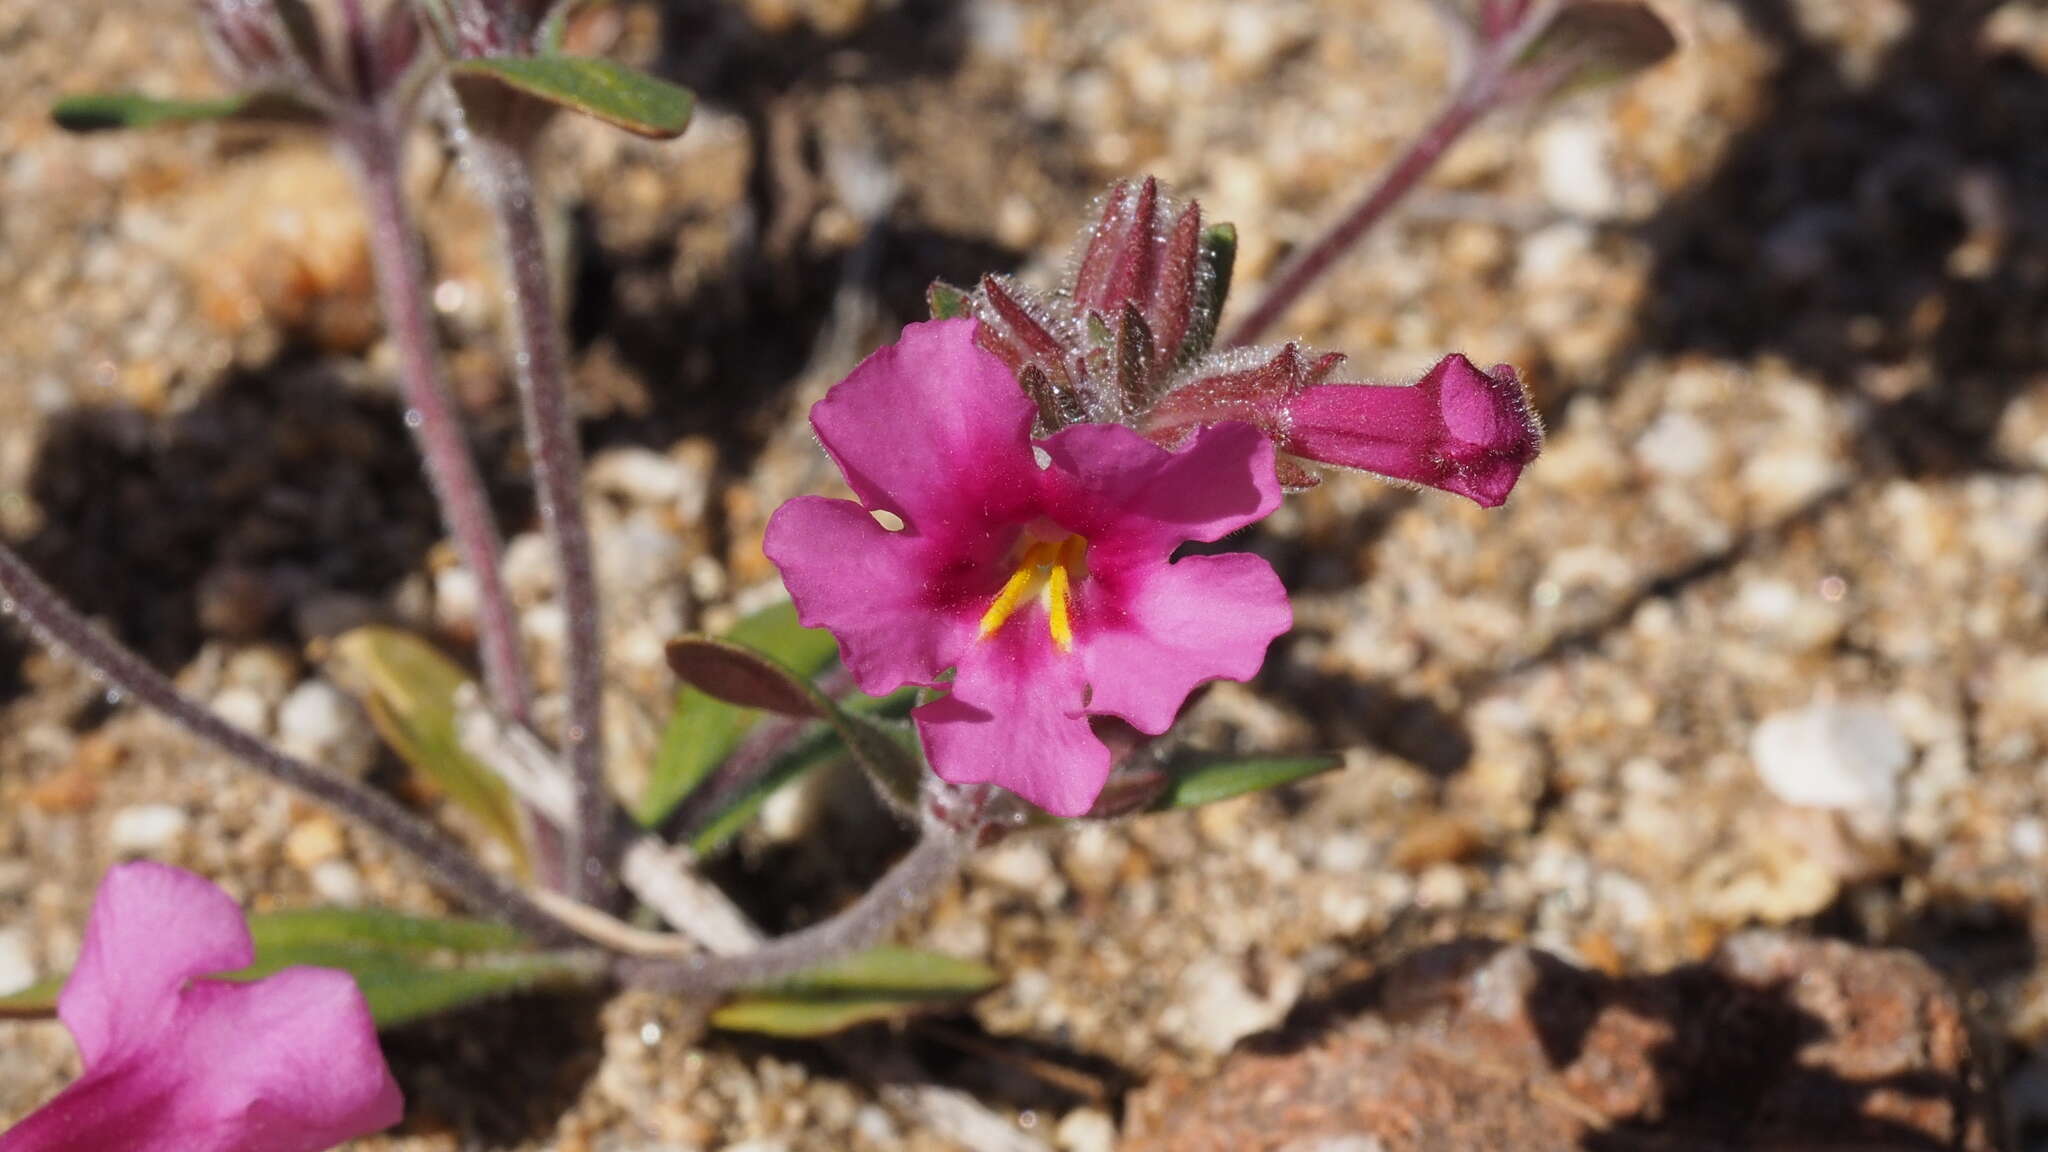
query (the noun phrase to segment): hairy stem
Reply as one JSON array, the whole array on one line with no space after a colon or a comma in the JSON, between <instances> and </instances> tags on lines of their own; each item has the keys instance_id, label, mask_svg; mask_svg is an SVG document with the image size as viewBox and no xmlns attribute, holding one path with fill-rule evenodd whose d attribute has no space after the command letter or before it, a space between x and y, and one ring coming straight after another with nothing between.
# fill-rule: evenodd
<instances>
[{"instance_id":1,"label":"hairy stem","mask_svg":"<svg viewBox=\"0 0 2048 1152\"><path fill-rule=\"evenodd\" d=\"M517 133L501 134L474 126L458 135L473 176L495 220L513 313L514 355L526 433L543 523L554 545L566 619L568 719L563 736L575 794L576 818L567 832L573 873L568 891L586 901L608 885L612 874L611 800L604 776L602 726L602 632L589 531L582 505L582 463L531 166Z\"/></svg>"},{"instance_id":2,"label":"hairy stem","mask_svg":"<svg viewBox=\"0 0 2048 1152\"><path fill-rule=\"evenodd\" d=\"M502 576L502 541L454 402L440 368L424 285L424 272L403 190L401 148L397 130L383 117L366 113L361 123L347 126L336 135L355 175L369 218L369 242L380 302L397 354L407 414L444 521L464 565L477 580L479 645L485 687L495 709L521 724L531 724L531 685L520 645L518 625Z\"/></svg>"},{"instance_id":3,"label":"hairy stem","mask_svg":"<svg viewBox=\"0 0 2048 1152\"><path fill-rule=\"evenodd\" d=\"M769 940L753 951L730 955L697 955L679 959L622 959L621 976L634 985L694 997L714 997L741 988L775 982L863 950L880 941L903 918L924 905L954 876L973 846L979 825L960 830L930 826L916 846L859 899L832 917L810 927Z\"/></svg>"},{"instance_id":4,"label":"hairy stem","mask_svg":"<svg viewBox=\"0 0 2048 1152\"><path fill-rule=\"evenodd\" d=\"M110 687L159 712L181 728L313 800L378 833L416 859L471 909L503 919L545 945L574 942L576 937L514 887L489 872L452 839L387 796L288 755L217 716L204 705L184 695L165 676L113 638L97 630L30 569L14 551L0 543L0 608L18 618L39 641L70 654Z\"/></svg>"}]
</instances>

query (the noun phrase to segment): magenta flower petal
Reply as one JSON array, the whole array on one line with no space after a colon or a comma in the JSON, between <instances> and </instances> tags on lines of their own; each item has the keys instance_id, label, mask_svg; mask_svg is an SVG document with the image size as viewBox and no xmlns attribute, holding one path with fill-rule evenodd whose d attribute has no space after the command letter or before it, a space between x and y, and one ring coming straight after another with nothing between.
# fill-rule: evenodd
<instances>
[{"instance_id":1,"label":"magenta flower petal","mask_svg":"<svg viewBox=\"0 0 2048 1152\"><path fill-rule=\"evenodd\" d=\"M910 533L924 535L961 530L1014 502L1028 487L1032 464L1028 441L1036 409L999 358L975 343L976 322L964 319L909 324L898 342L875 351L811 409L812 426L860 501L870 510L883 509L902 517Z\"/></svg>"},{"instance_id":2,"label":"magenta flower petal","mask_svg":"<svg viewBox=\"0 0 2048 1152\"><path fill-rule=\"evenodd\" d=\"M839 642L844 663L864 692L880 695L905 684L933 684L974 638L974 613L949 606L953 592L928 578L929 571L943 564L933 540L884 529L868 512L852 502L811 496L785 502L771 517L763 542L764 553L780 568L803 625L829 629Z\"/></svg>"},{"instance_id":3,"label":"magenta flower petal","mask_svg":"<svg viewBox=\"0 0 2048 1152\"><path fill-rule=\"evenodd\" d=\"M1501 505L1541 446L1541 429L1513 368L1503 365L1485 374L1461 354L1446 357L1415 385L1404 387L1329 383L1306 388L1287 402L1281 447L1290 453L1314 461L1361 469L1462 494L1487 508Z\"/></svg>"},{"instance_id":4,"label":"magenta flower petal","mask_svg":"<svg viewBox=\"0 0 2048 1152\"><path fill-rule=\"evenodd\" d=\"M352 978L338 971L292 968L251 984L204 979L206 975L247 966L252 952L246 928L228 896L196 876L154 863L135 863L111 870L94 905L83 956L60 1001L60 1015L74 1032L86 1061L82 1078L0 1138L0 1152L56 1152L87 1148L107 1152L315 1152L398 1123L403 1102L379 1051L370 1013Z\"/></svg>"},{"instance_id":5,"label":"magenta flower petal","mask_svg":"<svg viewBox=\"0 0 2048 1152\"><path fill-rule=\"evenodd\" d=\"M1046 486L1053 515L1066 527L1100 542L1101 547L1164 556L1186 540L1213 542L1272 513L1283 495L1274 479L1273 450L1260 430L1242 422L1206 426L1179 452L1170 452L1123 426L1088 424L1070 426L1043 442L1053 467Z\"/></svg>"},{"instance_id":6,"label":"magenta flower petal","mask_svg":"<svg viewBox=\"0 0 2048 1152\"><path fill-rule=\"evenodd\" d=\"M78 962L59 999L59 1016L73 1035L87 1066L118 1058L151 1042L177 1010L179 991L192 979L249 966L255 950L238 905L223 891L199 875L146 861L116 866L105 875L96 894Z\"/></svg>"},{"instance_id":7,"label":"magenta flower petal","mask_svg":"<svg viewBox=\"0 0 2048 1152\"><path fill-rule=\"evenodd\" d=\"M1291 619L1277 578L1265 561L1251 556L1206 557L1170 564L1181 543L1218 539L1272 512L1280 497L1269 433L1241 423L1217 422L1190 431L1180 452L1169 451L1122 426L1075 425L1034 446L1027 435L1035 406L1000 361L977 345L974 321L911 325L898 344L875 354L814 408L813 423L864 505L810 496L788 502L771 517L763 549L781 571L804 624L831 629L861 689L878 695L904 684L944 685L949 693L913 714L935 773L954 783L995 783L1060 816L1087 813L1110 774L1112 753L1091 730L1090 715L1120 716L1154 735L1167 729L1189 692L1208 679L1250 677ZM869 513L894 511L905 523L893 532Z\"/></svg>"},{"instance_id":8,"label":"magenta flower petal","mask_svg":"<svg viewBox=\"0 0 2048 1152\"><path fill-rule=\"evenodd\" d=\"M1270 643L1292 626L1292 614L1284 588L1270 564L1254 555L1189 556L1171 564L1156 564L1102 577L1110 587L1102 599L1115 607L1098 619L1091 613L1079 626L1087 636L1082 650L1092 691L1088 712L1118 716L1147 735L1167 732L1188 695L1199 685L1218 679L1249 680L1258 672Z\"/></svg>"},{"instance_id":9,"label":"magenta flower petal","mask_svg":"<svg viewBox=\"0 0 2048 1152\"><path fill-rule=\"evenodd\" d=\"M1043 636L1042 621L1037 629L1021 626L1001 630L964 653L949 694L912 712L935 773L954 784L995 783L1055 816L1084 816L1105 784L1112 766L1109 751L1093 734L1082 708L1085 686L1081 662L1063 657Z\"/></svg>"}]
</instances>

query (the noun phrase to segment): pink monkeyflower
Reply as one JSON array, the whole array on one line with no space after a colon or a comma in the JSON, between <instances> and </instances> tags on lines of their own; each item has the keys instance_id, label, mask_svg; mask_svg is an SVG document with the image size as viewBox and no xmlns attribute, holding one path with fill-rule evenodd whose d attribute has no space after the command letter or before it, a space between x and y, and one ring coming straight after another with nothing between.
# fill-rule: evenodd
<instances>
[{"instance_id":1,"label":"pink monkeyflower","mask_svg":"<svg viewBox=\"0 0 2048 1152\"><path fill-rule=\"evenodd\" d=\"M1506 364L1484 372L1463 355L1448 355L1415 384L1407 386L1325 382L1345 357L1333 353L1311 359L1291 343L1276 352L1226 353L1195 370L1194 379L1164 397L1146 417L1147 434L1170 446L1212 420L1243 420L1266 430L1284 455L1280 461L1282 481L1295 488L1312 486L1318 479L1295 460L1353 468L1462 495L1489 509L1504 503L1523 470L1541 450L1542 427L1515 370Z\"/></svg>"},{"instance_id":2,"label":"pink monkeyflower","mask_svg":"<svg viewBox=\"0 0 2048 1152\"><path fill-rule=\"evenodd\" d=\"M812 424L858 501L803 496L780 507L769 523L763 549L780 569L804 624L832 630L856 683L876 695L909 684L947 687L949 693L913 713L933 769L951 783L998 783L1056 816L1085 815L1110 774L1112 754L1091 730L1090 716L1117 717L1149 735L1166 732L1191 691L1208 680L1251 678L1271 641L1292 625L1286 595L1270 564L1247 554L1171 557L1187 541L1214 541L1269 514L1280 500L1270 441L1256 427L1228 423L1204 427L1174 453L1119 425L1076 424L1035 443L1030 435L1036 408L1004 363L977 343L975 320L910 324L899 342L877 351L811 409Z\"/></svg>"},{"instance_id":3,"label":"pink monkeyflower","mask_svg":"<svg viewBox=\"0 0 2048 1152\"><path fill-rule=\"evenodd\" d=\"M251 938L236 904L220 889L196 875L152 862L116 866L103 880L92 910L80 959L59 1000L59 1013L82 1053L85 1075L0 1138L2 1152L315 1152L397 1124L403 1101L379 1050L369 1009L350 975L321 968L290 968L249 984L205 978L248 967L255 957Z\"/></svg>"}]
</instances>

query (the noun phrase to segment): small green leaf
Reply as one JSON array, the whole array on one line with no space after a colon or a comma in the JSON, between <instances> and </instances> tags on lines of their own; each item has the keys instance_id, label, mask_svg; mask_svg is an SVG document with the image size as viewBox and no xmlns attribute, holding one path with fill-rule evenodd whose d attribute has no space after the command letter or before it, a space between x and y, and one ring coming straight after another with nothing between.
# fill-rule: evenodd
<instances>
[{"instance_id":1,"label":"small green leaf","mask_svg":"<svg viewBox=\"0 0 2048 1152\"><path fill-rule=\"evenodd\" d=\"M1182 345L1180 356L1183 363L1191 361L1207 352L1213 342L1231 287L1237 246L1237 236L1233 223L1220 223L1204 229L1199 245L1197 290L1200 294L1200 301L1188 334Z\"/></svg>"},{"instance_id":2,"label":"small green leaf","mask_svg":"<svg viewBox=\"0 0 2048 1152\"><path fill-rule=\"evenodd\" d=\"M710 1020L718 1028L790 1038L812 1038L830 1035L858 1025L946 1006L979 995L999 983L999 975L987 966L938 953L894 948L877 948L777 985L740 996L714 1012Z\"/></svg>"},{"instance_id":3,"label":"small green leaf","mask_svg":"<svg viewBox=\"0 0 2048 1152\"><path fill-rule=\"evenodd\" d=\"M335 676L364 699L374 727L403 760L445 792L449 800L481 820L488 830L515 850L524 869L525 842L519 814L511 791L499 777L463 750L457 734L456 695L471 678L468 673L421 638L394 628L367 625L344 634L331 643Z\"/></svg>"},{"instance_id":4,"label":"small green leaf","mask_svg":"<svg viewBox=\"0 0 2048 1152\"><path fill-rule=\"evenodd\" d=\"M1169 770L1170 782L1153 806L1155 810L1196 807L1291 783L1340 768L1342 759L1332 755L1284 758L1205 758Z\"/></svg>"},{"instance_id":5,"label":"small green leaf","mask_svg":"<svg viewBox=\"0 0 2048 1152\"><path fill-rule=\"evenodd\" d=\"M927 300L932 320L939 320L965 318L972 316L972 301L968 293L943 281L935 280L928 287Z\"/></svg>"},{"instance_id":6,"label":"small green leaf","mask_svg":"<svg viewBox=\"0 0 2048 1152\"><path fill-rule=\"evenodd\" d=\"M289 950L339 941L390 952L417 955L437 953L476 954L511 951L522 947L521 937L510 927L493 921L415 917L375 909L313 908L259 914L250 918L251 933L259 952Z\"/></svg>"},{"instance_id":7,"label":"small green leaf","mask_svg":"<svg viewBox=\"0 0 2048 1152\"><path fill-rule=\"evenodd\" d=\"M448 67L452 76L489 79L514 90L576 112L586 114L641 136L664 139L680 136L690 120L695 96L688 90L603 59L560 55L527 57L498 57L457 61Z\"/></svg>"},{"instance_id":8,"label":"small green leaf","mask_svg":"<svg viewBox=\"0 0 2048 1152\"><path fill-rule=\"evenodd\" d=\"M325 967L347 972L356 980L379 1027L388 1028L486 1000L537 989L583 985L601 977L602 971L581 958L523 951L517 934L500 925L481 921L431 919L371 910L316 909L253 915L248 921L257 954L254 965L220 978L249 982L295 966ZM46 1015L54 1011L65 976L0 999L0 1016Z\"/></svg>"},{"instance_id":9,"label":"small green leaf","mask_svg":"<svg viewBox=\"0 0 2048 1152\"><path fill-rule=\"evenodd\" d=\"M529 990L583 983L594 974L579 960L523 950L519 935L503 925L479 920L414 917L379 909L327 909L289 910L250 916L249 925L256 950L256 963L225 978L251 981L295 965L341 969L355 978L379 1027L392 1027L482 1001Z\"/></svg>"},{"instance_id":10,"label":"small green leaf","mask_svg":"<svg viewBox=\"0 0 2048 1152\"><path fill-rule=\"evenodd\" d=\"M78 95L61 98L52 106L51 115L56 124L67 131L83 133L120 129L140 129L162 124L226 119L243 116L263 103L256 96L244 95L202 100L161 99L133 92L118 92Z\"/></svg>"},{"instance_id":11,"label":"small green leaf","mask_svg":"<svg viewBox=\"0 0 2048 1152\"><path fill-rule=\"evenodd\" d=\"M680 691L663 734L649 782L635 809L635 816L645 827L659 824L728 757L758 718L751 711L712 697L687 684ZM793 604L785 601L742 618L727 634L726 639L774 656L799 675L816 676L838 656L836 643L827 631L801 627Z\"/></svg>"}]
</instances>

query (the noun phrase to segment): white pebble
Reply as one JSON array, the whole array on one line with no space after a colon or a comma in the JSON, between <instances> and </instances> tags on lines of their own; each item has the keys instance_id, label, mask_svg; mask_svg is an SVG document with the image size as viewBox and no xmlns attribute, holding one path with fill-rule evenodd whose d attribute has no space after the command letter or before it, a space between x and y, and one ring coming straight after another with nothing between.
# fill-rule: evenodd
<instances>
[{"instance_id":1,"label":"white pebble","mask_svg":"<svg viewBox=\"0 0 2048 1152\"><path fill-rule=\"evenodd\" d=\"M645 448L614 448L599 454L589 466L587 485L593 491L616 496L632 504L657 505L674 501L683 494L688 478L682 467L666 456Z\"/></svg>"},{"instance_id":2,"label":"white pebble","mask_svg":"<svg viewBox=\"0 0 2048 1152\"><path fill-rule=\"evenodd\" d=\"M29 935L25 927L16 926L0 930L0 995L8 995L29 987L37 981Z\"/></svg>"},{"instance_id":3,"label":"white pebble","mask_svg":"<svg viewBox=\"0 0 2048 1152\"><path fill-rule=\"evenodd\" d=\"M1107 1114L1096 1108L1079 1108L1067 1114L1058 1125L1055 1132L1055 1139L1061 1152L1114 1152L1117 1133L1113 1122Z\"/></svg>"},{"instance_id":4,"label":"white pebble","mask_svg":"<svg viewBox=\"0 0 2048 1152\"><path fill-rule=\"evenodd\" d=\"M190 817L181 809L173 805L156 804L126 807L114 812L109 825L109 839L116 852L123 855L160 855L168 851L189 827Z\"/></svg>"},{"instance_id":5,"label":"white pebble","mask_svg":"<svg viewBox=\"0 0 2048 1152\"><path fill-rule=\"evenodd\" d=\"M509 596L520 605L532 605L544 600L552 593L556 580L556 571L552 551L545 537L538 533L528 532L515 537L505 547L501 573Z\"/></svg>"},{"instance_id":6,"label":"white pebble","mask_svg":"<svg viewBox=\"0 0 2048 1152\"><path fill-rule=\"evenodd\" d=\"M1180 983L1180 998L1161 1021L1194 1049L1220 1054L1231 1049L1240 1039L1275 1026L1293 1006L1301 988L1301 974L1293 965L1278 961L1269 966L1266 993L1261 996L1246 985L1236 965L1214 956L1195 961L1184 970Z\"/></svg>"},{"instance_id":7,"label":"white pebble","mask_svg":"<svg viewBox=\"0 0 2048 1152\"><path fill-rule=\"evenodd\" d=\"M271 730L271 707L259 691L244 687L230 687L216 694L212 701L212 709L222 719L242 730L257 735L269 735Z\"/></svg>"},{"instance_id":8,"label":"white pebble","mask_svg":"<svg viewBox=\"0 0 2048 1152\"><path fill-rule=\"evenodd\" d=\"M1899 777L1911 760L1911 749L1896 723L1882 706L1868 702L1838 702L1822 700L1803 708L1777 713L1765 719L1752 734L1750 752L1760 778L1772 793L1790 804L1874 815L1890 815L1897 810Z\"/></svg>"},{"instance_id":9,"label":"white pebble","mask_svg":"<svg viewBox=\"0 0 2048 1152\"><path fill-rule=\"evenodd\" d=\"M1692 479L1707 473L1716 463L1720 450L1713 432L1703 421L1687 412L1666 412L1655 420L1639 437L1633 449L1638 461L1647 470L1669 479Z\"/></svg>"},{"instance_id":10,"label":"white pebble","mask_svg":"<svg viewBox=\"0 0 2048 1152\"><path fill-rule=\"evenodd\" d=\"M357 869L347 861L336 859L323 862L315 866L309 877L312 888L328 904L346 907L356 907L365 902L363 879Z\"/></svg>"},{"instance_id":11,"label":"white pebble","mask_svg":"<svg viewBox=\"0 0 2048 1152\"><path fill-rule=\"evenodd\" d=\"M1542 133L1536 145L1540 188L1551 205L1566 214L1590 218L1607 218L1619 213L1622 197L1609 160L1610 138L1606 121L1581 117L1556 119Z\"/></svg>"},{"instance_id":12,"label":"white pebble","mask_svg":"<svg viewBox=\"0 0 2048 1152\"><path fill-rule=\"evenodd\" d=\"M357 778L367 772L375 755L377 741L366 714L356 700L326 681L315 679L304 682L285 699L278 712L279 744L288 752L341 774Z\"/></svg>"},{"instance_id":13,"label":"white pebble","mask_svg":"<svg viewBox=\"0 0 2048 1152\"><path fill-rule=\"evenodd\" d=\"M466 634L476 630L479 617L480 593L475 575L465 567L449 566L434 573L434 616L436 624L444 632Z\"/></svg>"}]
</instances>

